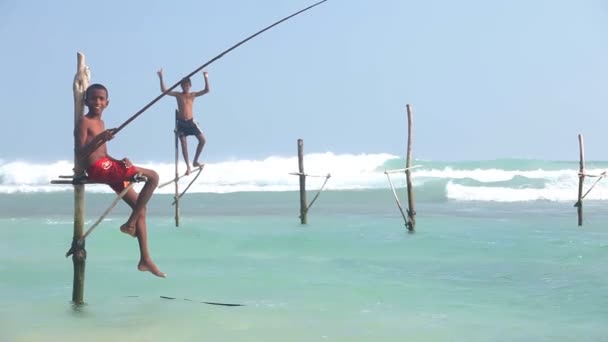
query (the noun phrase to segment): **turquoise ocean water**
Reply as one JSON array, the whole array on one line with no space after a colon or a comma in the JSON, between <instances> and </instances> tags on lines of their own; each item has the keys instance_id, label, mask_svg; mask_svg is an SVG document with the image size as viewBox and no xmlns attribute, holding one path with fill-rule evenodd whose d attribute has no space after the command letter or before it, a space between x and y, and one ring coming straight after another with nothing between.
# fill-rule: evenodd
<instances>
[{"instance_id":1,"label":"turquoise ocean water","mask_svg":"<svg viewBox=\"0 0 608 342\"><path fill-rule=\"evenodd\" d=\"M307 167L322 175L331 171L332 177L310 211L308 225L299 225L297 177L290 176L294 159L275 157L260 161L234 161L208 165L192 192L182 197L180 227L175 226L171 189L160 189L148 207L149 240L153 258L169 278L160 279L136 270L138 258L137 242L117 231L129 211L121 203L88 238L84 306L74 308L70 303L72 287L72 262L64 256L70 245L72 233L72 189L48 185L49 179L69 172L68 161L41 165L12 161L0 161L0 341L122 341L596 341L608 341L608 265L608 190L601 181L589 194L584 206L585 223L578 228L574 203L577 192L577 163L527 160L448 162L416 162L422 166L413 170L417 216L416 234L407 234L383 170L402 167L403 160L389 155L329 155L309 155ZM113 200L113 194L91 185L86 192L87 228ZM153 164L165 179L171 176L170 164ZM324 179L309 180L309 201ZM394 174L393 181L404 201L403 177ZM591 162L589 172L604 170L608 162ZM244 306L231 307L212 305L203 302L238 303ZM587 190L595 179L585 182Z\"/></svg>"}]
</instances>

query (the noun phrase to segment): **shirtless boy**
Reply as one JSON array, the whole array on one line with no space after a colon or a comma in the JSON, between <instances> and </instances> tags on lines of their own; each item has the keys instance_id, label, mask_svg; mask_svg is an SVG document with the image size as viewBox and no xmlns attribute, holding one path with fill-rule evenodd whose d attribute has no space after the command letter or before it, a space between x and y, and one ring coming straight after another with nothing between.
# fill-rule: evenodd
<instances>
[{"instance_id":1,"label":"shirtless boy","mask_svg":"<svg viewBox=\"0 0 608 342\"><path fill-rule=\"evenodd\" d=\"M126 158L118 160L108 155L105 142L113 139L115 129L105 129L102 113L109 103L107 90L102 84L92 84L86 91L85 103L88 108L88 113L80 118L76 126L78 164L87 171L89 181L107 184L118 194L125 189L125 181L131 180L135 175L140 174L148 178L139 195L132 188L124 195L123 200L132 208L132 212L127 221L119 228L122 232L134 237L137 237L140 251L140 260L137 267L140 271L147 271L159 277L167 277L158 268L152 260L148 251L146 219L146 206L158 184L159 177L156 171L135 166Z\"/></svg>"},{"instance_id":2,"label":"shirtless boy","mask_svg":"<svg viewBox=\"0 0 608 342\"><path fill-rule=\"evenodd\" d=\"M189 175L191 171L188 155L186 137L193 134L198 139L198 143L195 156L193 160L193 166L197 167L201 166L198 160L205 144L206 140L196 121L193 118L193 106L194 98L201 96L209 92L208 73L203 71L205 84L205 88L197 92L190 92L191 84L191 80L187 78L182 79L181 84L182 92L171 91L166 94L176 97L178 106L177 129L177 133L180 139L183 155L187 168L186 174ZM159 77L161 91L164 93L167 89L164 83L162 67L157 73Z\"/></svg>"}]
</instances>

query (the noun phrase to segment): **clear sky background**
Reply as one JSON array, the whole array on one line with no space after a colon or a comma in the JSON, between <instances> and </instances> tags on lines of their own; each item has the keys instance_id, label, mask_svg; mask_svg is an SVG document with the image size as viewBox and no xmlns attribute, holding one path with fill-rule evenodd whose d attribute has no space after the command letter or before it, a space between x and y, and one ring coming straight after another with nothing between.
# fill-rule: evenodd
<instances>
[{"instance_id":1,"label":"clear sky background","mask_svg":"<svg viewBox=\"0 0 608 342\"><path fill-rule=\"evenodd\" d=\"M414 158L440 160L523 158L574 160L578 158L577 133L584 133L587 159L608 160L608 94L608 0L417 1L399 0L331 0L270 30L208 66L211 92L195 101L194 112L208 139L202 160L261 159L272 155L295 156L297 138L304 138L305 152L364 153L389 153L404 156L407 136L406 103L414 108ZM167 87L248 35L316 1L295 0L153 1L64 1L0 0L0 125L0 160L47 161L72 159L73 102L72 82L76 69L76 52L84 52L92 74L92 82L105 84L110 90L110 105L103 114L107 127L117 127L160 93L156 69L164 67ZM110 155L142 161L173 161L174 151L173 133L175 98L165 97L121 131L109 145ZM193 90L204 87L201 73L193 76Z\"/></svg>"}]
</instances>

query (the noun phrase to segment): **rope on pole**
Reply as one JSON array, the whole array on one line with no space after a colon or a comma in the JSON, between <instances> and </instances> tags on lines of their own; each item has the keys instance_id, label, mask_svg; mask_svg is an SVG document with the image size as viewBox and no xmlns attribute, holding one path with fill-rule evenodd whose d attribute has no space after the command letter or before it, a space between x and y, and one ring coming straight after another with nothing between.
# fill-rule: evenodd
<instances>
[{"instance_id":1,"label":"rope on pole","mask_svg":"<svg viewBox=\"0 0 608 342\"><path fill-rule=\"evenodd\" d=\"M97 220L93 224L85 233L81 239L84 240L93 230L93 229L97 227L110 212L124 196L135 184L135 182L131 182L130 184L117 195L111 204Z\"/></svg>"},{"instance_id":2,"label":"rope on pole","mask_svg":"<svg viewBox=\"0 0 608 342\"><path fill-rule=\"evenodd\" d=\"M387 176L388 180L391 187L392 192L396 201L396 203L400 212L401 213L405 223L407 225L408 220L398 196L395 190L395 188L390 177L390 172L386 171L384 172Z\"/></svg>"},{"instance_id":3,"label":"rope on pole","mask_svg":"<svg viewBox=\"0 0 608 342\"><path fill-rule=\"evenodd\" d=\"M313 199L307 207L306 210L307 213L310 208L311 208L313 204L319 196L321 192L324 188L327 183L328 179L332 176L329 174L327 174L324 182L321 187L318 191Z\"/></svg>"},{"instance_id":4,"label":"rope on pole","mask_svg":"<svg viewBox=\"0 0 608 342\"><path fill-rule=\"evenodd\" d=\"M199 176L201 173L203 169L205 164L202 164L200 168L199 166L198 172L194 178L192 180L182 192L182 193L175 197L175 199L172 205L176 205L178 201L186 192L196 180Z\"/></svg>"},{"instance_id":5,"label":"rope on pole","mask_svg":"<svg viewBox=\"0 0 608 342\"><path fill-rule=\"evenodd\" d=\"M595 177L599 177L585 193L581 198L582 199L584 199L595 186L605 177L606 177L606 171L601 174L596 176L594 175L590 175L584 174L584 176Z\"/></svg>"}]
</instances>

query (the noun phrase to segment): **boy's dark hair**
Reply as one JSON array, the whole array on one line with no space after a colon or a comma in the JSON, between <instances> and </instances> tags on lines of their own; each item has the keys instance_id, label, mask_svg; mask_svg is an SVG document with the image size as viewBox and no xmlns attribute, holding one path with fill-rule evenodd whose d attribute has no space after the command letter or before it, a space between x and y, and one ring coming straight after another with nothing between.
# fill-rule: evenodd
<instances>
[{"instance_id":1,"label":"boy's dark hair","mask_svg":"<svg viewBox=\"0 0 608 342\"><path fill-rule=\"evenodd\" d=\"M180 82L180 84L182 84L186 83L191 85L191 81L189 77L184 77Z\"/></svg>"},{"instance_id":2,"label":"boy's dark hair","mask_svg":"<svg viewBox=\"0 0 608 342\"><path fill-rule=\"evenodd\" d=\"M87 89L85 93L85 102L91 90L104 90L106 93L106 97L109 97L109 93L106 87L101 84L96 83L91 85L87 88Z\"/></svg>"}]
</instances>

